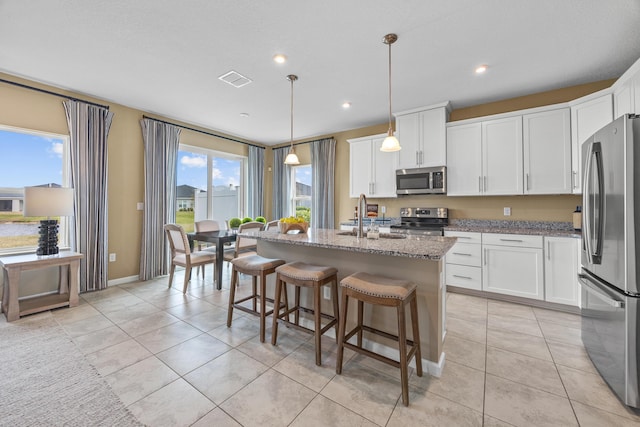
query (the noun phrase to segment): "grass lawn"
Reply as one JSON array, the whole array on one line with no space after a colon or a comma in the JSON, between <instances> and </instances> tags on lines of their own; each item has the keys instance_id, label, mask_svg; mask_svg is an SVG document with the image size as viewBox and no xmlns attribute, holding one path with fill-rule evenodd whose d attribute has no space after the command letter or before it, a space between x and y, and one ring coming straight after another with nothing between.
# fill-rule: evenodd
<instances>
[{"instance_id":1,"label":"grass lawn","mask_svg":"<svg viewBox=\"0 0 640 427\"><path fill-rule=\"evenodd\" d=\"M176 223L184 228L185 232L189 233L194 231L194 211L180 211L176 213Z\"/></svg>"}]
</instances>

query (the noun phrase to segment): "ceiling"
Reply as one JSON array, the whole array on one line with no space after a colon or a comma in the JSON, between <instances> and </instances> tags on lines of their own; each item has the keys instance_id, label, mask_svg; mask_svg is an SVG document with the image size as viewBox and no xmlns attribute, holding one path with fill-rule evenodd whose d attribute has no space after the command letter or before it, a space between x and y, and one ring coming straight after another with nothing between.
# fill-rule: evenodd
<instances>
[{"instance_id":1,"label":"ceiling","mask_svg":"<svg viewBox=\"0 0 640 427\"><path fill-rule=\"evenodd\" d=\"M108 0L0 0L0 71L268 145L290 141L290 84L285 78L289 73L300 76L294 87L294 136L296 140L386 122L388 111L388 47L381 42L384 35L393 31L399 38L392 48L393 111L402 111L449 100L457 108L620 76L640 55L640 0L447 0L348 0L303 1L299 0ZM217 79L232 69L253 80L250 84L237 89ZM276 64L271 58L279 52L289 57L285 64ZM490 67L484 75L475 75L474 68L483 63ZM347 111L340 106L346 101L353 103Z\"/></svg>"}]
</instances>

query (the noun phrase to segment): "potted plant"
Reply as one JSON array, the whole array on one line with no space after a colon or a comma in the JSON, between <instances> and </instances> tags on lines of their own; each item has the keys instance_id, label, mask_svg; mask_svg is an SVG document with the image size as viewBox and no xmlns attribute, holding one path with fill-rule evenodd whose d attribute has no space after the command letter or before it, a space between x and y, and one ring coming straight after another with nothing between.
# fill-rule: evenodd
<instances>
[{"instance_id":1,"label":"potted plant","mask_svg":"<svg viewBox=\"0 0 640 427\"><path fill-rule=\"evenodd\" d=\"M262 216L257 216L255 219L256 222L260 222L264 224L266 224L266 218Z\"/></svg>"},{"instance_id":2,"label":"potted plant","mask_svg":"<svg viewBox=\"0 0 640 427\"><path fill-rule=\"evenodd\" d=\"M250 217L245 217L241 220L243 224L246 223L251 222L254 220Z\"/></svg>"},{"instance_id":3,"label":"potted plant","mask_svg":"<svg viewBox=\"0 0 640 427\"><path fill-rule=\"evenodd\" d=\"M230 230L231 229L236 229L241 225L242 221L240 218L234 217L235 218L231 218L228 222Z\"/></svg>"}]
</instances>

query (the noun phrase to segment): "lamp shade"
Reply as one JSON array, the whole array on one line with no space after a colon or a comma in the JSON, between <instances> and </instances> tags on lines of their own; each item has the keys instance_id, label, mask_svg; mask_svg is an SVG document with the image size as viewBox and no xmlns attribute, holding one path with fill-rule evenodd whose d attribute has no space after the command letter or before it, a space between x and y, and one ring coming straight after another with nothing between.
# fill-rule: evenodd
<instances>
[{"instance_id":1,"label":"lamp shade","mask_svg":"<svg viewBox=\"0 0 640 427\"><path fill-rule=\"evenodd\" d=\"M401 147L396 137L391 134L385 138L380 148L380 151L387 152L392 152L401 150Z\"/></svg>"},{"instance_id":2,"label":"lamp shade","mask_svg":"<svg viewBox=\"0 0 640 427\"><path fill-rule=\"evenodd\" d=\"M285 159L284 163L288 165L299 165L300 163L299 159L293 147L291 147L289 152Z\"/></svg>"},{"instance_id":3,"label":"lamp shade","mask_svg":"<svg viewBox=\"0 0 640 427\"><path fill-rule=\"evenodd\" d=\"M71 216L74 214L73 203L73 188L51 187L24 187L24 204L23 215L26 217L38 217L45 216L49 217L58 216Z\"/></svg>"}]
</instances>

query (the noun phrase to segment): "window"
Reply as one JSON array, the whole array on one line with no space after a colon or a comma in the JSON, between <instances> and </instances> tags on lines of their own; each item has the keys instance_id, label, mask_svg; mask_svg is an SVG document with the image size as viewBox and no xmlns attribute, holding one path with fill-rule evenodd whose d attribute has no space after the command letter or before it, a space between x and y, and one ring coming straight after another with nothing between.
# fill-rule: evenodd
<instances>
[{"instance_id":1,"label":"window","mask_svg":"<svg viewBox=\"0 0 640 427\"><path fill-rule=\"evenodd\" d=\"M177 163L177 205L176 222L182 226L188 232L194 231L194 222L205 219L214 219L223 222L233 217L243 217L245 210L246 202L245 179L247 158L180 144Z\"/></svg>"},{"instance_id":2,"label":"window","mask_svg":"<svg viewBox=\"0 0 640 427\"><path fill-rule=\"evenodd\" d=\"M52 134L0 125L0 200L0 253L34 251L38 244L38 225L40 218L27 218L23 216L24 186L69 186L70 163L68 154L69 138L65 135ZM69 247L69 218L60 218L59 247Z\"/></svg>"},{"instance_id":3,"label":"window","mask_svg":"<svg viewBox=\"0 0 640 427\"><path fill-rule=\"evenodd\" d=\"M292 166L292 177L291 181L292 185L291 195L292 193L292 212L295 212L294 216L303 216L308 223L311 219L311 199L312 177L312 170L311 165L304 165L302 166Z\"/></svg>"}]
</instances>

